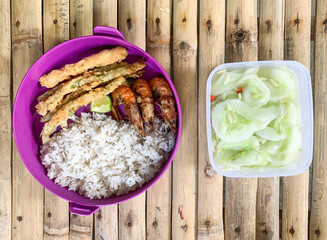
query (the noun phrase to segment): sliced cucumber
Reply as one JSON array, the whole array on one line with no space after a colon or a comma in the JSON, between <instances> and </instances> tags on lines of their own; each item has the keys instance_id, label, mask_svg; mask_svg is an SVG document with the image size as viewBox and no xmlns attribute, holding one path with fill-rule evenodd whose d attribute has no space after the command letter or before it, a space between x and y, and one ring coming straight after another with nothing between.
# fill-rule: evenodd
<instances>
[{"instance_id":1,"label":"sliced cucumber","mask_svg":"<svg viewBox=\"0 0 327 240\"><path fill-rule=\"evenodd\" d=\"M258 69L257 67L248 67L250 68L239 69L229 70L229 72L236 73L242 73L244 75L248 74L257 73Z\"/></svg>"},{"instance_id":2,"label":"sliced cucumber","mask_svg":"<svg viewBox=\"0 0 327 240\"><path fill-rule=\"evenodd\" d=\"M284 147L283 145L284 149L283 148L284 152L285 155L290 157L291 158L296 159L301 151L302 140L301 133L300 129L296 127L292 127L292 128L287 129L288 140L287 138Z\"/></svg>"},{"instance_id":3,"label":"sliced cucumber","mask_svg":"<svg viewBox=\"0 0 327 240\"><path fill-rule=\"evenodd\" d=\"M256 131L255 134L260 137L267 140L274 141L279 141L285 139L286 135L282 132L279 132L275 129L271 127L266 127L266 128Z\"/></svg>"},{"instance_id":4,"label":"sliced cucumber","mask_svg":"<svg viewBox=\"0 0 327 240\"><path fill-rule=\"evenodd\" d=\"M212 143L212 147L214 151L217 149L217 146L220 141L220 140L216 135L213 128L211 126L211 133L212 131L211 137Z\"/></svg>"},{"instance_id":5,"label":"sliced cucumber","mask_svg":"<svg viewBox=\"0 0 327 240\"><path fill-rule=\"evenodd\" d=\"M227 150L217 154L217 160L220 165L225 168L238 168L244 166L249 166L256 165L257 155L258 157L258 152L253 150L239 151Z\"/></svg>"},{"instance_id":6,"label":"sliced cucumber","mask_svg":"<svg viewBox=\"0 0 327 240\"><path fill-rule=\"evenodd\" d=\"M282 140L280 141L267 141L261 145L261 149L262 151L267 153L270 154L277 154L280 150L280 149L283 145L284 141Z\"/></svg>"},{"instance_id":7,"label":"sliced cucumber","mask_svg":"<svg viewBox=\"0 0 327 240\"><path fill-rule=\"evenodd\" d=\"M271 157L272 161L271 162L271 166L286 166L290 164L295 161L298 157L300 152L301 152L301 142L302 142L301 138L301 134L300 130L296 127L291 127L293 128L289 128L285 131L287 132L287 137L284 141L282 146L280 147L278 152L276 154L272 154Z\"/></svg>"},{"instance_id":8,"label":"sliced cucumber","mask_svg":"<svg viewBox=\"0 0 327 240\"><path fill-rule=\"evenodd\" d=\"M212 86L211 94L214 96L230 91L236 88L242 84L244 82L241 80L243 75L242 73L232 72L224 72L215 82Z\"/></svg>"},{"instance_id":9,"label":"sliced cucumber","mask_svg":"<svg viewBox=\"0 0 327 240\"><path fill-rule=\"evenodd\" d=\"M228 92L221 94L218 96L217 97L212 103L212 106L214 106L219 103L227 99L238 99L238 94L234 91L228 91Z\"/></svg>"},{"instance_id":10,"label":"sliced cucumber","mask_svg":"<svg viewBox=\"0 0 327 240\"><path fill-rule=\"evenodd\" d=\"M229 142L236 142L245 140L249 138L253 135L255 128L251 115L251 110L241 101L237 99L229 99L220 103L213 107L212 114L212 125L214 129L217 136L222 140Z\"/></svg>"},{"instance_id":11,"label":"sliced cucumber","mask_svg":"<svg viewBox=\"0 0 327 240\"><path fill-rule=\"evenodd\" d=\"M224 141L220 141L217 147L218 149L225 150L227 149L236 151L240 151L246 149L259 149L259 142L257 138L258 137L253 136L248 139L242 141L236 142L232 142L232 143Z\"/></svg>"},{"instance_id":12,"label":"sliced cucumber","mask_svg":"<svg viewBox=\"0 0 327 240\"><path fill-rule=\"evenodd\" d=\"M294 81L293 76L291 72L285 69L279 68L261 68L258 72L258 76L261 77L268 79L264 82L266 85L270 90L270 100L273 101L278 101L282 99L287 97L292 90L293 92L294 86Z\"/></svg>"},{"instance_id":13,"label":"sliced cucumber","mask_svg":"<svg viewBox=\"0 0 327 240\"><path fill-rule=\"evenodd\" d=\"M294 102L290 100L285 103L285 111L284 116L282 113L281 119L282 121L287 122L291 124L297 125L299 122L300 117L298 108Z\"/></svg>"},{"instance_id":14,"label":"sliced cucumber","mask_svg":"<svg viewBox=\"0 0 327 240\"><path fill-rule=\"evenodd\" d=\"M266 104L270 99L270 91L269 89L263 82L260 78L255 75L253 75L257 77L250 78L246 86L244 87L242 95L243 95L243 101L249 106L253 109L257 109Z\"/></svg>"},{"instance_id":15,"label":"sliced cucumber","mask_svg":"<svg viewBox=\"0 0 327 240\"><path fill-rule=\"evenodd\" d=\"M257 151L253 150L237 151L227 150L225 151L220 153L216 155L216 160L220 166L221 165L224 168L234 168L247 167L260 166L264 166L270 163L269 155L264 153L260 153Z\"/></svg>"},{"instance_id":16,"label":"sliced cucumber","mask_svg":"<svg viewBox=\"0 0 327 240\"><path fill-rule=\"evenodd\" d=\"M229 70L229 72L236 73L242 73L243 74L244 73L244 69L236 69L232 70Z\"/></svg>"},{"instance_id":17,"label":"sliced cucumber","mask_svg":"<svg viewBox=\"0 0 327 240\"><path fill-rule=\"evenodd\" d=\"M213 77L211 82L211 86L213 89L213 87L218 80L222 75L222 74L226 72L226 70L221 70L217 72L216 72Z\"/></svg>"},{"instance_id":18,"label":"sliced cucumber","mask_svg":"<svg viewBox=\"0 0 327 240\"><path fill-rule=\"evenodd\" d=\"M260 151L259 158L259 164L257 165L262 166L266 166L270 164L271 160L270 155L267 153L262 151L261 153Z\"/></svg>"},{"instance_id":19,"label":"sliced cucumber","mask_svg":"<svg viewBox=\"0 0 327 240\"><path fill-rule=\"evenodd\" d=\"M251 68L246 68L243 73L244 75L249 74L256 74L258 72L258 68L256 67L249 67Z\"/></svg>"},{"instance_id":20,"label":"sliced cucumber","mask_svg":"<svg viewBox=\"0 0 327 240\"><path fill-rule=\"evenodd\" d=\"M269 123L280 116L281 112L280 106L277 104L268 104L259 109L256 110L253 116L256 121L255 122L256 131L259 130L263 129L268 126Z\"/></svg>"}]
</instances>

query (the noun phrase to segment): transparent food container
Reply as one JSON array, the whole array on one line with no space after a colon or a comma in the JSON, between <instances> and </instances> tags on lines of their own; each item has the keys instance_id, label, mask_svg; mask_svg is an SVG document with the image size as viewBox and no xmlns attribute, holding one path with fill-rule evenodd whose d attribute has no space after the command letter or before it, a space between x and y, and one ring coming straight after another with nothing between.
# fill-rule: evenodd
<instances>
[{"instance_id":1,"label":"transparent food container","mask_svg":"<svg viewBox=\"0 0 327 240\"><path fill-rule=\"evenodd\" d=\"M207 81L206 104L206 113L207 135L209 156L212 167L220 174L229 177L272 177L297 175L305 171L310 165L312 161L313 145L313 113L312 92L311 79L310 74L304 65L295 61L257 61L253 62L247 62L229 63L223 64L213 69L209 76ZM302 150L298 157L291 165L284 167L270 167L268 166L264 167L244 168L229 170L224 169L215 162L213 155L213 150L211 134L212 129L210 120L211 118L211 82L214 76L218 71L225 70L232 70L246 68L250 67L286 67L293 71L296 76L298 87L299 108L300 110L301 120Z\"/></svg>"}]
</instances>

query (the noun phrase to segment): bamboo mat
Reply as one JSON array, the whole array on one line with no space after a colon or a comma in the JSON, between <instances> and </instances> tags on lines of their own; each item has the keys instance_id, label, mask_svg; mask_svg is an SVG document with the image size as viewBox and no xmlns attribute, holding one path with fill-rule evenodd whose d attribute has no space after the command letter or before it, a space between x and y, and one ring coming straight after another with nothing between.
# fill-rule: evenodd
<instances>
[{"instance_id":1,"label":"bamboo mat","mask_svg":"<svg viewBox=\"0 0 327 240\"><path fill-rule=\"evenodd\" d=\"M53 0L0 0L0 210L0 239L58 239L62 240L75 239L181 239L190 240L194 239L297 240L308 239L327 240L327 161L325 157L327 136L326 120L327 116L327 0L173 0ZM116 26L124 35L126 40L148 51L164 68L172 78L180 97L183 117L183 130L179 149L171 167L157 183L145 193L134 199L118 205L101 207L93 216L83 217L68 213L68 203L44 189L29 173L20 158L13 140L11 123L12 105L21 80L28 69L43 53L61 42L80 36L91 35L95 25ZM304 64L311 72L314 88L315 125L314 130L314 156L311 175L308 171L298 176L279 178L253 179L237 179L225 178L213 172L208 159L205 123L205 91L208 74L214 67L224 62L283 59L296 60Z\"/></svg>"}]
</instances>

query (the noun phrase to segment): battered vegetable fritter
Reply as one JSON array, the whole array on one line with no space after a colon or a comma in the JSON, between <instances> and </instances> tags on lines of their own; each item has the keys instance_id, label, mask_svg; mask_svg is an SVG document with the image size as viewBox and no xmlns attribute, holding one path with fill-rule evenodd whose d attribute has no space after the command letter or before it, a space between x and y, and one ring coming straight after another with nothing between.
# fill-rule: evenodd
<instances>
[{"instance_id":1,"label":"battered vegetable fritter","mask_svg":"<svg viewBox=\"0 0 327 240\"><path fill-rule=\"evenodd\" d=\"M77 62L78 63L68 64L61 68L62 69L53 70L49 73L42 76L39 80L40 84L48 88L52 88L62 81L69 79L69 77L78 75L83 73L90 69L92 69L96 67L100 67L112 64L123 60L128 56L128 51L123 47L119 46L112 49L106 49L100 52L84 58Z\"/></svg>"},{"instance_id":2,"label":"battered vegetable fritter","mask_svg":"<svg viewBox=\"0 0 327 240\"><path fill-rule=\"evenodd\" d=\"M47 114L47 112L55 110L57 106L61 104L65 96L70 93L77 91L87 91L92 89L96 87L102 83L104 83L118 77L123 76L129 75L138 71L144 68L145 64L143 60L140 60L135 63L105 71L101 72L95 72L93 71L84 73L83 75L62 83L53 89L49 90L38 98L39 102L36 107L38 113L43 116ZM42 102L41 99L45 99Z\"/></svg>"},{"instance_id":3,"label":"battered vegetable fritter","mask_svg":"<svg viewBox=\"0 0 327 240\"><path fill-rule=\"evenodd\" d=\"M106 85L92 90L69 102L65 105L60 108L44 126L41 133L42 139L43 144L50 140L50 135L55 132L58 126L67 126L67 121L80 107L88 105L90 102L99 100L112 92L118 87L126 82L126 79L123 77L119 77Z\"/></svg>"}]
</instances>

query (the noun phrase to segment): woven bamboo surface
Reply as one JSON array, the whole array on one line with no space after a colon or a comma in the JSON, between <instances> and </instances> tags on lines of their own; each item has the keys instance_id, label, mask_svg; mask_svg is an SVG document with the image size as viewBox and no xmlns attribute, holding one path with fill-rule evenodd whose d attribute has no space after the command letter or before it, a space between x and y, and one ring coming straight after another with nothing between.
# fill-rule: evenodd
<instances>
[{"instance_id":1,"label":"woven bamboo surface","mask_svg":"<svg viewBox=\"0 0 327 240\"><path fill-rule=\"evenodd\" d=\"M0 192L0 239L58 239L62 240L75 239L173 239L180 240L205 239L284 240L327 239L327 161L325 157L327 136L327 0L162 0L0 0ZM172 165L160 180L145 193L132 200L118 205L101 207L94 215L83 217L68 213L68 203L44 189L30 174L22 162L13 139L11 121L13 101L22 78L31 65L46 51L58 44L73 38L93 34L93 27L98 25L117 27L124 35L126 40L146 50L160 63L171 77L179 94L183 116L183 127L180 146ZM314 132L314 156L311 170L294 177L256 179L237 179L225 178L213 172L208 159L205 123L205 90L208 74L216 66L224 62L283 59L300 61L311 71L314 94L315 123Z\"/></svg>"}]
</instances>

